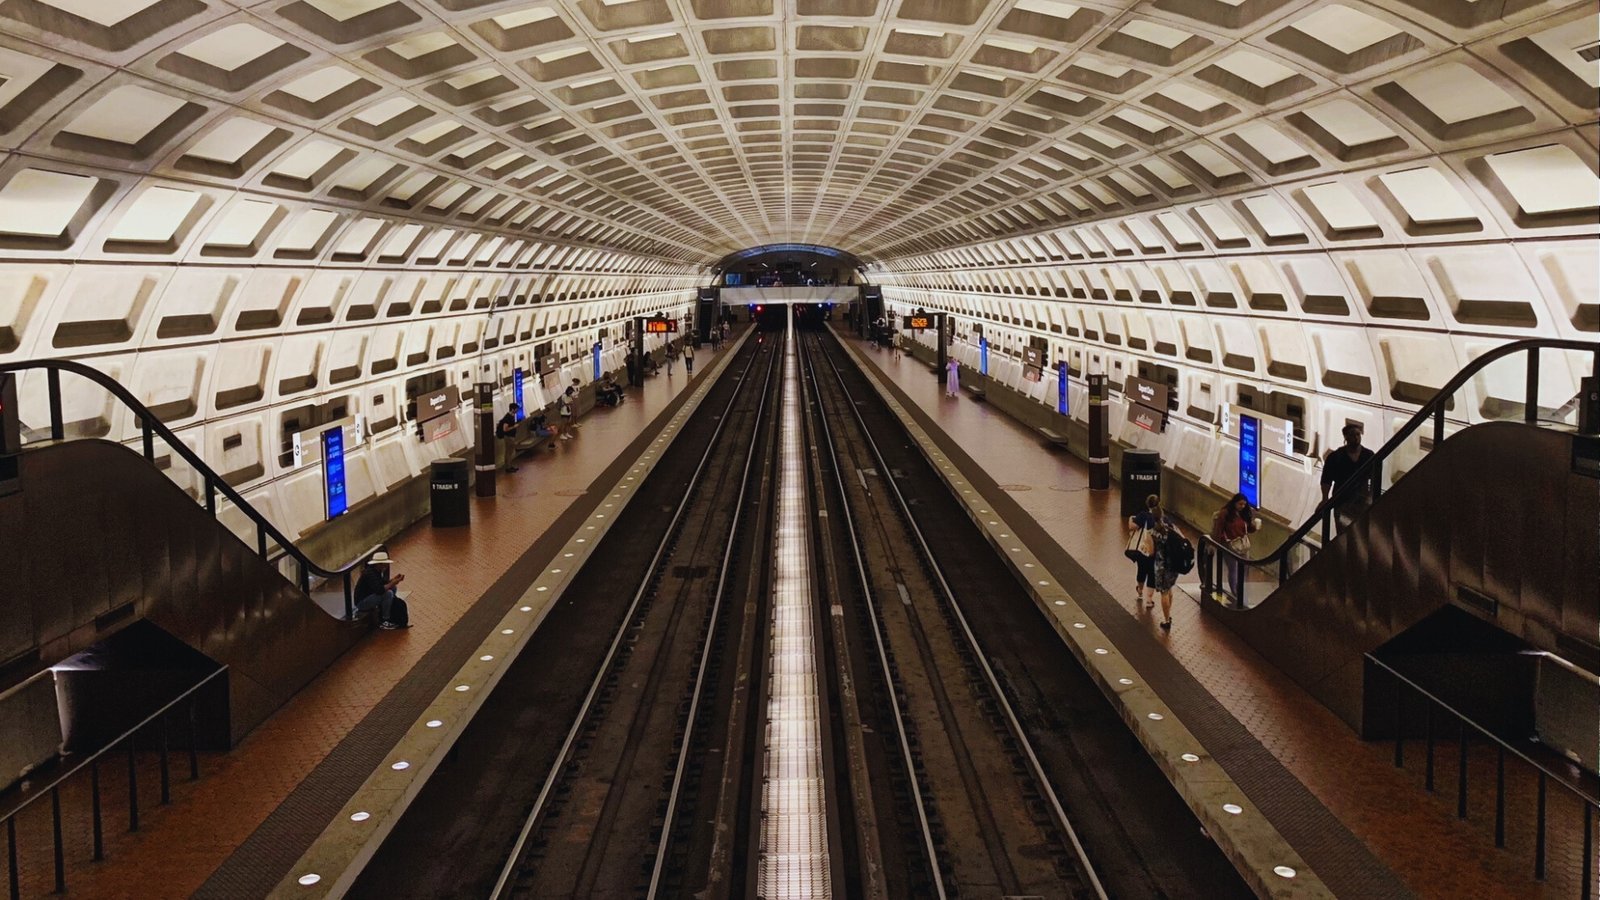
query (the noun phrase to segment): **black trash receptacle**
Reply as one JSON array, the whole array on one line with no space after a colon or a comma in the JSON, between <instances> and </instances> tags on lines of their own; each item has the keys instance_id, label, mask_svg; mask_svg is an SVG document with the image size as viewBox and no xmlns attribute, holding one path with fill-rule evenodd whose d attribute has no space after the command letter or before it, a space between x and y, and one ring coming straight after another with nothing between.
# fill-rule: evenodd
<instances>
[{"instance_id":1,"label":"black trash receptacle","mask_svg":"<svg viewBox=\"0 0 1600 900\"><path fill-rule=\"evenodd\" d=\"M448 527L467 526L470 521L469 493L470 465L469 460L454 458L433 460L430 473L430 498L432 525L436 527Z\"/></svg>"},{"instance_id":2,"label":"black trash receptacle","mask_svg":"<svg viewBox=\"0 0 1600 900\"><path fill-rule=\"evenodd\" d=\"M1121 512L1125 518L1145 509L1146 499L1150 494L1161 495L1161 482L1162 462L1158 451L1142 449L1130 449L1122 453L1122 479Z\"/></svg>"}]
</instances>

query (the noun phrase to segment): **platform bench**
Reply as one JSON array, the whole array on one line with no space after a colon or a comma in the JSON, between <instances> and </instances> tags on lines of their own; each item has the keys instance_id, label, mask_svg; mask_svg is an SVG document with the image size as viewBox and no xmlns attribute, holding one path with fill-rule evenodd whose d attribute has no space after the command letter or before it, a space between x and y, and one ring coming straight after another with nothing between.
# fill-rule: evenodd
<instances>
[{"instance_id":1,"label":"platform bench","mask_svg":"<svg viewBox=\"0 0 1600 900\"><path fill-rule=\"evenodd\" d=\"M1047 427L1041 426L1036 429L1050 444L1065 448L1068 444L1068 438L1064 435L1058 433Z\"/></svg>"},{"instance_id":2,"label":"platform bench","mask_svg":"<svg viewBox=\"0 0 1600 900\"><path fill-rule=\"evenodd\" d=\"M964 390L971 394L974 400L983 401L986 397L986 390L976 384L970 384L963 385Z\"/></svg>"}]
</instances>

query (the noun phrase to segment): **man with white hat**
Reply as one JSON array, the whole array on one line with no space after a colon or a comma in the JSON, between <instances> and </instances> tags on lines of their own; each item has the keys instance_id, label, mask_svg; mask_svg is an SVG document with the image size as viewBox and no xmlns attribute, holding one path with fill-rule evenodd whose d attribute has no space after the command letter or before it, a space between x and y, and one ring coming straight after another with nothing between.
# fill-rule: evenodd
<instances>
[{"instance_id":1,"label":"man with white hat","mask_svg":"<svg viewBox=\"0 0 1600 900\"><path fill-rule=\"evenodd\" d=\"M404 575L390 576L392 561L385 551L379 550L366 563L363 573L354 590L357 614L364 614L375 607L379 610L380 628L387 630L410 626L408 621L403 625L395 623L393 616L397 585L404 580Z\"/></svg>"}]
</instances>

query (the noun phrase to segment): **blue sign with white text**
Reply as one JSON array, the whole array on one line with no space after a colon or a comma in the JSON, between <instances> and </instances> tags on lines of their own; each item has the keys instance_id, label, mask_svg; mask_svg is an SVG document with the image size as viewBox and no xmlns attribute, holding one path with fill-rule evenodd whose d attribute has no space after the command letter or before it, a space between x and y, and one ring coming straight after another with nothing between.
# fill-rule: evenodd
<instances>
[{"instance_id":1,"label":"blue sign with white text","mask_svg":"<svg viewBox=\"0 0 1600 900\"><path fill-rule=\"evenodd\" d=\"M1259 508L1260 455L1259 442L1260 424L1258 418L1241 414L1240 419L1239 446L1239 491L1252 507Z\"/></svg>"},{"instance_id":2,"label":"blue sign with white text","mask_svg":"<svg viewBox=\"0 0 1600 900\"><path fill-rule=\"evenodd\" d=\"M601 344L597 341L593 346L592 352L593 360L593 381L599 381L601 374Z\"/></svg>"},{"instance_id":3,"label":"blue sign with white text","mask_svg":"<svg viewBox=\"0 0 1600 900\"><path fill-rule=\"evenodd\" d=\"M332 519L344 514L347 510L344 447L344 433L342 427L335 427L322 432L323 456L327 518Z\"/></svg>"},{"instance_id":4,"label":"blue sign with white text","mask_svg":"<svg viewBox=\"0 0 1600 900\"><path fill-rule=\"evenodd\" d=\"M1058 365L1058 413L1065 415L1069 413L1068 396L1068 369L1066 361L1060 361Z\"/></svg>"},{"instance_id":5,"label":"blue sign with white text","mask_svg":"<svg viewBox=\"0 0 1600 900\"><path fill-rule=\"evenodd\" d=\"M524 391L524 374L522 369L516 367L514 371L513 388L513 400L518 408L515 415L518 422L522 421L525 416Z\"/></svg>"},{"instance_id":6,"label":"blue sign with white text","mask_svg":"<svg viewBox=\"0 0 1600 900\"><path fill-rule=\"evenodd\" d=\"M989 367L988 358L989 354L988 352L989 346L986 338L980 338L980 373L984 375L988 374Z\"/></svg>"}]
</instances>

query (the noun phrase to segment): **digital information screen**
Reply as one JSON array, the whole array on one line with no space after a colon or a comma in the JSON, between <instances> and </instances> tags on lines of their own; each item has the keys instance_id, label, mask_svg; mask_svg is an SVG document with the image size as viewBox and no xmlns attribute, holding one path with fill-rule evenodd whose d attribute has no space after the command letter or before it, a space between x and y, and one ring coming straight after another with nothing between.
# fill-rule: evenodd
<instances>
[{"instance_id":1,"label":"digital information screen","mask_svg":"<svg viewBox=\"0 0 1600 900\"><path fill-rule=\"evenodd\" d=\"M513 384L513 401L517 406L516 421L521 422L525 416L524 391L524 371L517 367L514 371Z\"/></svg>"},{"instance_id":2,"label":"digital information screen","mask_svg":"<svg viewBox=\"0 0 1600 900\"><path fill-rule=\"evenodd\" d=\"M908 315L903 318L903 328L909 330L924 330L934 327L934 321L932 316L928 315Z\"/></svg>"},{"instance_id":3,"label":"digital information screen","mask_svg":"<svg viewBox=\"0 0 1600 900\"><path fill-rule=\"evenodd\" d=\"M989 369L989 346L987 338L980 338L980 373L984 375L988 375Z\"/></svg>"},{"instance_id":4,"label":"digital information screen","mask_svg":"<svg viewBox=\"0 0 1600 900\"><path fill-rule=\"evenodd\" d=\"M644 322L645 333L654 334L676 333L678 329L678 323L676 319L660 318L647 318Z\"/></svg>"},{"instance_id":5,"label":"digital information screen","mask_svg":"<svg viewBox=\"0 0 1600 900\"><path fill-rule=\"evenodd\" d=\"M328 429L321 433L327 518L332 519L344 514L347 510L344 446L344 431L342 426Z\"/></svg>"},{"instance_id":6,"label":"digital information screen","mask_svg":"<svg viewBox=\"0 0 1600 900\"><path fill-rule=\"evenodd\" d=\"M1259 508L1260 451L1260 429L1259 420L1250 415L1241 415L1239 434L1239 491L1251 506Z\"/></svg>"},{"instance_id":7,"label":"digital information screen","mask_svg":"<svg viewBox=\"0 0 1600 900\"><path fill-rule=\"evenodd\" d=\"M1057 401L1058 413L1065 415L1069 413L1068 400L1069 375L1066 361L1058 362L1058 392Z\"/></svg>"}]
</instances>

